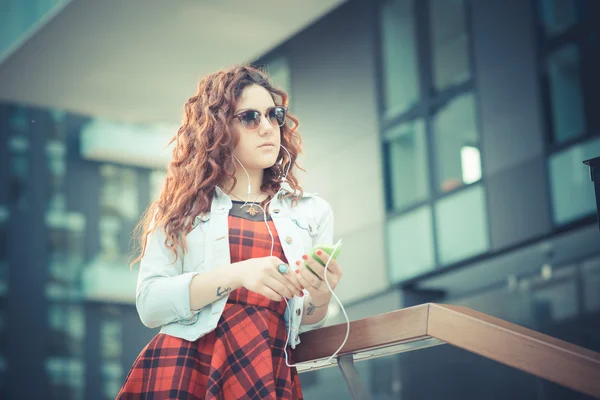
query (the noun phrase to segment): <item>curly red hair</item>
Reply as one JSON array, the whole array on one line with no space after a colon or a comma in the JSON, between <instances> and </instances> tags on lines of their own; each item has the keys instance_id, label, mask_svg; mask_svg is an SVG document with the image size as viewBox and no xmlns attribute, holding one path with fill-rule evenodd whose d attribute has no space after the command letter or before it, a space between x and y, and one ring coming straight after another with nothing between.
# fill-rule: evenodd
<instances>
[{"instance_id":1,"label":"curly red hair","mask_svg":"<svg viewBox=\"0 0 600 400\"><path fill-rule=\"evenodd\" d=\"M191 231L194 218L210 211L212 201L217 186L230 178L235 184L233 151L239 139L230 128L237 101L245 87L258 84L271 93L275 104L288 107L288 95L282 90L273 86L265 72L250 66L242 65L218 71L205 77L200 81L196 94L185 103L183 122L177 133L168 144L175 143L165 180L158 199L148 207L134 233L139 237L140 254L131 265L140 261L146 249L148 235L160 227L166 233L165 246L174 252L176 260L179 248L186 252L185 236ZM298 119L288 112L286 122L281 128L281 143L289 152L289 156L281 147L277 160L273 166L265 170L261 190L269 194L263 205L279 190L281 179L288 166L293 167L301 150L302 141L298 130ZM291 168L285 179L294 191L303 192Z\"/></svg>"}]
</instances>

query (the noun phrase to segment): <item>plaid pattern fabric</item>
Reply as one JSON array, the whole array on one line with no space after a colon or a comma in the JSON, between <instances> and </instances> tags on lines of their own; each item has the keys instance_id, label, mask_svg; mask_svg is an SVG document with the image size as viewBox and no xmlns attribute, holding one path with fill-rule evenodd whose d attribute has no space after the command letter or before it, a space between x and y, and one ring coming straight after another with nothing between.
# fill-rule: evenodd
<instances>
[{"instance_id":1,"label":"plaid pattern fabric","mask_svg":"<svg viewBox=\"0 0 600 400\"><path fill-rule=\"evenodd\" d=\"M297 368L289 368L285 362L284 348L287 332L284 319L286 301L276 302L242 287L231 293L223 313L215 330L193 342L163 334L156 335L139 355L129 373L117 399L217 399L221 400L238 399L303 399ZM231 263L270 255L271 239L264 221L253 221L229 215ZM273 222L269 220L268 224L275 239L273 254L285 261L282 249ZM289 364L294 364L292 348L287 347Z\"/></svg>"}]
</instances>

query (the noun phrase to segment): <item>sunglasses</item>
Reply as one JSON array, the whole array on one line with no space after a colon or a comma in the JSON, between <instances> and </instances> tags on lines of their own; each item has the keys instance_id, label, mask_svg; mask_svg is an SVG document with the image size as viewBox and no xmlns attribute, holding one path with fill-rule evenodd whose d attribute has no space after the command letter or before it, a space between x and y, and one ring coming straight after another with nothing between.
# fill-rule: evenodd
<instances>
[{"instance_id":1,"label":"sunglasses","mask_svg":"<svg viewBox=\"0 0 600 400\"><path fill-rule=\"evenodd\" d=\"M261 112L256 110L249 110L236 114L234 117L238 119L244 128L248 130L254 130L259 127L261 120ZM265 112L265 115L268 121L275 127L279 127L283 126L286 120L287 108L282 106L276 106L268 108Z\"/></svg>"}]
</instances>

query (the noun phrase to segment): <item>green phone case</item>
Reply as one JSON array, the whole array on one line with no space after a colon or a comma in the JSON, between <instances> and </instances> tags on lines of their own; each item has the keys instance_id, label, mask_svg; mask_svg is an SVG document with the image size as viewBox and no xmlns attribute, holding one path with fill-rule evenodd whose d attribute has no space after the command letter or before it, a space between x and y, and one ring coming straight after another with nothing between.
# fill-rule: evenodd
<instances>
[{"instance_id":1,"label":"green phone case","mask_svg":"<svg viewBox=\"0 0 600 400\"><path fill-rule=\"evenodd\" d=\"M335 245L315 245L310 252L310 256L318 262L319 262L324 268L325 264L319 257L316 253L317 250L320 249L324 251L335 259L337 259L341 249L341 242L334 254ZM318 277L318 275L310 268L305 261L305 266L314 274Z\"/></svg>"}]
</instances>

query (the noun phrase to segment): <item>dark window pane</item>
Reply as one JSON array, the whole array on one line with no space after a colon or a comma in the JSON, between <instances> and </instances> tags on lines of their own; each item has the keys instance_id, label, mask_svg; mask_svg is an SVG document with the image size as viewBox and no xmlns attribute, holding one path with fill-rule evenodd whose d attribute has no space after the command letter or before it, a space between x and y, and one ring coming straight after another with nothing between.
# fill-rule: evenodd
<instances>
[{"instance_id":1,"label":"dark window pane","mask_svg":"<svg viewBox=\"0 0 600 400\"><path fill-rule=\"evenodd\" d=\"M562 142L581 135L585 132L585 113L580 74L581 70L581 62L579 48L575 45L569 45L561 49L550 55L547 61L547 68L552 120L554 137L557 142Z\"/></svg>"},{"instance_id":2,"label":"dark window pane","mask_svg":"<svg viewBox=\"0 0 600 400\"><path fill-rule=\"evenodd\" d=\"M394 116L406 110L417 102L419 95L419 85L415 39L414 0L390 0L383 3L380 10L382 54L383 59L384 111L386 117Z\"/></svg>"},{"instance_id":3,"label":"dark window pane","mask_svg":"<svg viewBox=\"0 0 600 400\"><path fill-rule=\"evenodd\" d=\"M470 78L469 53L469 41L466 20L466 8L464 0L431 0L431 47L433 62L433 77L436 90L441 90L447 87L464 82Z\"/></svg>"},{"instance_id":4,"label":"dark window pane","mask_svg":"<svg viewBox=\"0 0 600 400\"><path fill-rule=\"evenodd\" d=\"M392 209L399 209L410 205L416 202L424 200L429 196L429 181L428 176L426 136L423 121L419 120L392 128L384 135L391 140L386 147L386 151L389 168L388 172L390 179L391 188Z\"/></svg>"},{"instance_id":5,"label":"dark window pane","mask_svg":"<svg viewBox=\"0 0 600 400\"><path fill-rule=\"evenodd\" d=\"M103 321L101 327L100 341L102 361L102 372L104 379L103 386L104 398L109 399L113 399L117 397L124 378L123 373L123 369L120 362L122 351L122 323L117 319L110 318Z\"/></svg>"},{"instance_id":6,"label":"dark window pane","mask_svg":"<svg viewBox=\"0 0 600 400\"><path fill-rule=\"evenodd\" d=\"M540 21L547 36L554 36L564 32L576 24L581 20L585 7L585 0L539 0L540 16Z\"/></svg>"},{"instance_id":7,"label":"dark window pane","mask_svg":"<svg viewBox=\"0 0 600 400\"><path fill-rule=\"evenodd\" d=\"M433 120L433 127L436 152L436 157L434 161L437 167L437 179L439 190L443 192L448 192L465 184L470 184L481 180L481 166L479 144L479 135L477 129L475 111L475 100L472 93L467 93L458 97L437 113Z\"/></svg>"},{"instance_id":8,"label":"dark window pane","mask_svg":"<svg viewBox=\"0 0 600 400\"><path fill-rule=\"evenodd\" d=\"M83 399L85 379L85 366L81 358L70 358L52 357L46 359L46 366L47 378L49 383L47 399Z\"/></svg>"},{"instance_id":9,"label":"dark window pane","mask_svg":"<svg viewBox=\"0 0 600 400\"><path fill-rule=\"evenodd\" d=\"M600 288L600 258L596 258L585 262L582 268L584 297L584 309L586 313L592 314L600 312L600 290L597 289Z\"/></svg>"},{"instance_id":10,"label":"dark window pane","mask_svg":"<svg viewBox=\"0 0 600 400\"><path fill-rule=\"evenodd\" d=\"M596 209L593 184L589 178L589 170L581 161L598 156L600 152L600 139L595 139L586 143L574 146L565 151L552 155L549 161L553 214L555 224L564 224L574 220L594 213Z\"/></svg>"},{"instance_id":11,"label":"dark window pane","mask_svg":"<svg viewBox=\"0 0 600 400\"><path fill-rule=\"evenodd\" d=\"M10 213L8 207L0 205L0 298L6 294L8 286L8 273L9 269L8 260L8 221ZM0 326L0 331L2 330Z\"/></svg>"}]
</instances>

